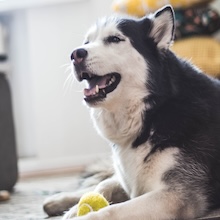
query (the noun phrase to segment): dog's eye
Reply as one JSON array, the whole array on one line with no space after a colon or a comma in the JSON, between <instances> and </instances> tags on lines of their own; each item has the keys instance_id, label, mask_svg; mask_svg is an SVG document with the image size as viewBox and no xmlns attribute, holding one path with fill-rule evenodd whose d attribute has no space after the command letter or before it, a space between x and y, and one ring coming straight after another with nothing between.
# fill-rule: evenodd
<instances>
[{"instance_id":1,"label":"dog's eye","mask_svg":"<svg viewBox=\"0 0 220 220\"><path fill-rule=\"evenodd\" d=\"M90 41L85 41L84 44L88 44L89 42Z\"/></svg>"},{"instance_id":2,"label":"dog's eye","mask_svg":"<svg viewBox=\"0 0 220 220\"><path fill-rule=\"evenodd\" d=\"M119 43L119 42L124 40L119 38L120 37L114 36L109 36L106 40L107 43Z\"/></svg>"}]
</instances>

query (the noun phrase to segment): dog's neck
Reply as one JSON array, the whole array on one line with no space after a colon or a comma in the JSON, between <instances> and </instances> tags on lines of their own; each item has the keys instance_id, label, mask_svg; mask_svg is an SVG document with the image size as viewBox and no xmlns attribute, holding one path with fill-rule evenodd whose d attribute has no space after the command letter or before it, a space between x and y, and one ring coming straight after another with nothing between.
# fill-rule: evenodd
<instances>
[{"instance_id":1,"label":"dog's neck","mask_svg":"<svg viewBox=\"0 0 220 220\"><path fill-rule=\"evenodd\" d=\"M133 141L136 139L142 127L143 122L142 117L143 112L146 110L146 106L144 102L139 100L130 100L124 105L120 104L112 110L113 109L99 108L95 108L91 110L92 116L95 126L97 129L99 134L111 142L121 147L131 146Z\"/></svg>"}]
</instances>

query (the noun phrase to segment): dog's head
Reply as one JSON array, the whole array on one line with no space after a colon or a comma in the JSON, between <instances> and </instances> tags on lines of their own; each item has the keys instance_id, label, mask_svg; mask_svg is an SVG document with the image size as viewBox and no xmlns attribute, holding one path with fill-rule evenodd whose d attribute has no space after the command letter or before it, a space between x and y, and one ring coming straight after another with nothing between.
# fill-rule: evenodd
<instances>
[{"instance_id":1,"label":"dog's head","mask_svg":"<svg viewBox=\"0 0 220 220\"><path fill-rule=\"evenodd\" d=\"M151 60L156 61L159 51L167 50L173 39L174 31L174 17L172 7L166 6L153 14L140 19L125 17L108 17L98 21L88 32L83 45L75 49L71 55L71 59L73 63L76 77L79 81L86 80L88 86L84 91L85 100L88 105L93 107L102 105L106 105L127 100L131 98L143 98L147 96L148 92L147 88L149 71L151 68Z\"/></svg>"}]
</instances>

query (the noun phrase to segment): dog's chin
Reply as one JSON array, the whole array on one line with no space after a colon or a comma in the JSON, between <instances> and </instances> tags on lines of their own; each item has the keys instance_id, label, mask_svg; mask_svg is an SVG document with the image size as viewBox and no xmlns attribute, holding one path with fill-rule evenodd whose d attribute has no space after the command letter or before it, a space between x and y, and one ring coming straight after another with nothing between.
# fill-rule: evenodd
<instances>
[{"instance_id":1,"label":"dog's chin","mask_svg":"<svg viewBox=\"0 0 220 220\"><path fill-rule=\"evenodd\" d=\"M118 73L117 72L109 73L103 76L95 75L96 74L91 74L84 72L80 75L82 75L82 80L86 80L88 84L88 88L84 89L84 99L87 105L91 106L96 106L107 100L108 96L108 94L112 92L116 89L119 84L121 80L121 75Z\"/></svg>"}]
</instances>

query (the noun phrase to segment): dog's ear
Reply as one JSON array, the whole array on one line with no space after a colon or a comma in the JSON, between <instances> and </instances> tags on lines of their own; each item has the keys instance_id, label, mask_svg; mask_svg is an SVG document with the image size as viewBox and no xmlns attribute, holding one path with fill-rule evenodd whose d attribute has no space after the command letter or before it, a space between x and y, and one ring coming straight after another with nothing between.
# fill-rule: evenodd
<instances>
[{"instance_id":1,"label":"dog's ear","mask_svg":"<svg viewBox=\"0 0 220 220\"><path fill-rule=\"evenodd\" d=\"M153 41L157 44L158 48L161 48L168 49L172 42L173 42L174 36L174 31L175 27L174 22L174 14L173 9L172 7L168 5L157 11L151 16L149 18L151 19L152 23L152 28L151 28L149 36L155 40Z\"/></svg>"}]
</instances>

